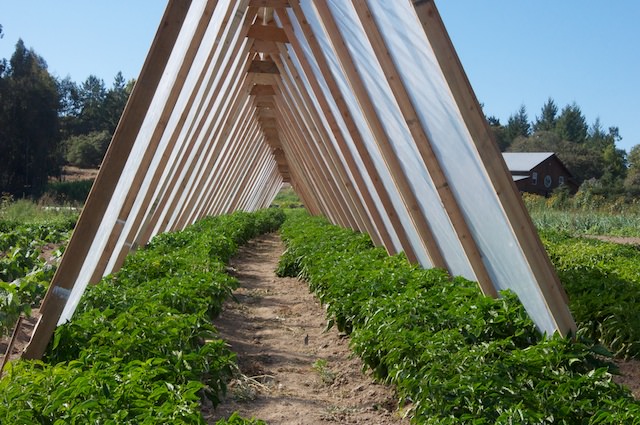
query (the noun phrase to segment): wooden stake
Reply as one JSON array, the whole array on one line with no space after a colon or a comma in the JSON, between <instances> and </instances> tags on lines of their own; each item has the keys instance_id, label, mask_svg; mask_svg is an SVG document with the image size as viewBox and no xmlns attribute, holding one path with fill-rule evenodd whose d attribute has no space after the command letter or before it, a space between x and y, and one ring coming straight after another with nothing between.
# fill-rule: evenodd
<instances>
[{"instance_id":1,"label":"wooden stake","mask_svg":"<svg viewBox=\"0 0 640 425\"><path fill-rule=\"evenodd\" d=\"M528 262L561 335L575 334L576 326L567 305L567 297L534 227L490 130L479 103L469 82L433 0L414 1L414 7L425 32L461 113L466 126L476 147L476 151L482 162L513 231Z\"/></svg>"},{"instance_id":2,"label":"wooden stake","mask_svg":"<svg viewBox=\"0 0 640 425\"><path fill-rule=\"evenodd\" d=\"M401 111L425 166L428 171L432 181L473 270L480 287L485 295L497 298L498 294L488 273L477 245L458 204L452 192L448 181L433 150L432 145L420 120L402 79L392 59L392 55L374 20L366 0L353 0L354 7L362 23L366 33Z\"/></svg>"}]
</instances>

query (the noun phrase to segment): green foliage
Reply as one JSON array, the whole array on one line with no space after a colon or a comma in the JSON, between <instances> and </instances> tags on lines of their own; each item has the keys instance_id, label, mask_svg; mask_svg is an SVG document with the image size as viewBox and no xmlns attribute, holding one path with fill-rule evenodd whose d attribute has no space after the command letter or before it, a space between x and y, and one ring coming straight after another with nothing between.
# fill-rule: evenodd
<instances>
[{"instance_id":1,"label":"green foliage","mask_svg":"<svg viewBox=\"0 0 640 425\"><path fill-rule=\"evenodd\" d=\"M276 196L272 204L273 207L288 208L298 208L302 206L300 199L292 187L288 187L282 189Z\"/></svg>"},{"instance_id":2,"label":"green foliage","mask_svg":"<svg viewBox=\"0 0 640 425\"><path fill-rule=\"evenodd\" d=\"M236 411L227 419L223 419L216 421L216 425L267 425L266 422L256 419L245 419L241 417Z\"/></svg>"},{"instance_id":3,"label":"green foliage","mask_svg":"<svg viewBox=\"0 0 640 425\"><path fill-rule=\"evenodd\" d=\"M46 191L46 195L56 203L60 205L71 204L76 204L83 205L92 187L94 179L88 180L69 181L51 182L47 185Z\"/></svg>"},{"instance_id":4,"label":"green foliage","mask_svg":"<svg viewBox=\"0 0 640 425\"><path fill-rule=\"evenodd\" d=\"M111 140L111 134L106 131L95 131L87 134L83 134L71 137L64 142L66 151L65 158L68 164L82 168L95 168L100 165Z\"/></svg>"},{"instance_id":5,"label":"green foliage","mask_svg":"<svg viewBox=\"0 0 640 425\"><path fill-rule=\"evenodd\" d=\"M563 140L565 140L576 143L582 143L586 141L588 130L588 126L585 118L579 106L574 102L573 104L565 106L562 110L558 118L556 126L556 130Z\"/></svg>"},{"instance_id":6,"label":"green foliage","mask_svg":"<svg viewBox=\"0 0 640 425\"><path fill-rule=\"evenodd\" d=\"M611 243L590 239L572 237L565 233L543 231L542 238L546 249L569 296L570 302L569 306L579 327L581 335L605 345L618 357L640 357L640 318L637 314L640 297L640 253L636 247Z\"/></svg>"},{"instance_id":7,"label":"green foliage","mask_svg":"<svg viewBox=\"0 0 640 425\"><path fill-rule=\"evenodd\" d=\"M606 351L596 345L564 339L558 336L541 337L514 293L504 292L498 300L482 296L476 283L460 278L451 278L442 270L423 270L409 264L403 256L388 257L384 252L372 246L365 236L331 226L325 220L291 213L281 231L288 246L278 272L304 277L326 307L329 323L351 334L351 346L378 378L396 385L401 399L409 401L414 423L438 424L461 423L487 424L534 423L632 423L640 414L640 407L626 389L612 383L609 368L600 358Z\"/></svg>"},{"instance_id":8,"label":"green foliage","mask_svg":"<svg viewBox=\"0 0 640 425\"><path fill-rule=\"evenodd\" d=\"M224 273L224 261L235 251L235 247L262 233L276 230L285 215L276 209L251 214L243 213L205 219L181 232L159 235L147 246L129 257L120 271L87 290L72 320L58 328L46 354L46 362L17 361L11 365L7 376L0 381L0 422L4 424L47 423L83 424L88 423L205 424L200 412L200 401L205 395L216 405L235 367L234 356L217 336L209 320L219 313L223 301L236 285L236 280ZM229 423L259 424L261 422L242 422L236 415ZM222 235L233 244L222 245L217 242Z\"/></svg>"},{"instance_id":9,"label":"green foliage","mask_svg":"<svg viewBox=\"0 0 640 425\"><path fill-rule=\"evenodd\" d=\"M576 235L594 235L631 236L640 237L640 204L636 201L627 202L624 198L619 198L608 200L602 196L583 188L571 198L563 191L554 192L551 197L547 198L531 194L524 194L523 199L534 223L539 230L552 230L570 233Z\"/></svg>"},{"instance_id":10,"label":"green foliage","mask_svg":"<svg viewBox=\"0 0 640 425\"><path fill-rule=\"evenodd\" d=\"M526 110L526 108L523 104L515 115L510 116L506 128L506 135L509 140L513 140L519 137L527 137L530 135L531 129Z\"/></svg>"},{"instance_id":11,"label":"green foliage","mask_svg":"<svg viewBox=\"0 0 640 425\"><path fill-rule=\"evenodd\" d=\"M58 175L61 166L58 150L59 137L57 112L59 103L56 81L48 72L46 62L32 49L28 49L22 40L19 40L7 67L0 70L0 136L0 157L4 161L0 170L0 191L10 193L16 196L39 196L44 188L50 175Z\"/></svg>"},{"instance_id":12,"label":"green foliage","mask_svg":"<svg viewBox=\"0 0 640 425\"><path fill-rule=\"evenodd\" d=\"M44 296L55 271L55 266L47 264L40 257L40 251L41 247L50 243L59 244L64 244L69 237L72 225L61 221L48 224L21 224L10 221L0 221L0 336L5 336L10 333L16 321L21 314L29 315L32 307L37 307ZM53 254L59 258L62 254L62 249L59 249Z\"/></svg>"}]
</instances>

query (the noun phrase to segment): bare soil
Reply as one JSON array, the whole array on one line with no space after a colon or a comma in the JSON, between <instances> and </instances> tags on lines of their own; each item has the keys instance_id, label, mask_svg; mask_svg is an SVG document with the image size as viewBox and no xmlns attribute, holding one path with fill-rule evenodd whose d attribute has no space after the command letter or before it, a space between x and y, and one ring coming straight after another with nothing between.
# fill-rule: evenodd
<instances>
[{"instance_id":1,"label":"bare soil","mask_svg":"<svg viewBox=\"0 0 640 425\"><path fill-rule=\"evenodd\" d=\"M277 234L271 234L256 239L242 248L231 264L240 283L240 287L234 294L238 302L228 301L221 316L214 323L223 339L227 341L238 356L239 375L230 385L226 400L214 410L210 405L203 409L204 416L211 425L221 418L227 418L235 411L248 418L255 417L274 425L281 424L409 424L398 409L397 399L392 389L376 383L366 374L362 374L362 361L353 357L348 346L348 338L333 329L326 331L325 311L303 283L296 279L276 277L274 271L284 247Z\"/></svg>"},{"instance_id":2,"label":"bare soil","mask_svg":"<svg viewBox=\"0 0 640 425\"><path fill-rule=\"evenodd\" d=\"M30 317L23 317L17 322L13 333L15 334L0 339L0 366L4 365L7 362L19 359L24 349L28 344L30 342L34 327L38 321L40 314L38 309L32 309ZM10 352L8 353L10 343L11 345L12 343ZM4 359L8 354L8 359ZM14 336L13 340L10 339Z\"/></svg>"},{"instance_id":3,"label":"bare soil","mask_svg":"<svg viewBox=\"0 0 640 425\"><path fill-rule=\"evenodd\" d=\"M99 169L88 169L80 168L73 166L64 166L62 173L62 181L77 181L94 179L97 176Z\"/></svg>"},{"instance_id":4,"label":"bare soil","mask_svg":"<svg viewBox=\"0 0 640 425\"><path fill-rule=\"evenodd\" d=\"M631 245L640 246L640 237L628 237L618 236L596 235L585 235L585 237L613 243Z\"/></svg>"}]
</instances>

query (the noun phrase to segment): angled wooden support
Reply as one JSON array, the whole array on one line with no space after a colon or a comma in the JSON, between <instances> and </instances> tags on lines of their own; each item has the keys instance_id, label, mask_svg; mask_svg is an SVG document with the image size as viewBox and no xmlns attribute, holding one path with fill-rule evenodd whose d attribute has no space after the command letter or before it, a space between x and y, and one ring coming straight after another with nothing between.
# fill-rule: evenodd
<instances>
[{"instance_id":1,"label":"angled wooden support","mask_svg":"<svg viewBox=\"0 0 640 425\"><path fill-rule=\"evenodd\" d=\"M214 183L214 178L218 175L211 171L215 169L215 165L228 145L229 139L233 136L240 126L246 125L250 110L250 105L247 101L246 93L248 90L246 80L239 82L238 89L233 91L237 95L233 95L228 99L231 103L221 115L222 119L214 133L210 137L212 142L212 146L208 151L200 169L198 174L200 178L198 194L191 203L196 202L200 206L197 210L192 208L192 215L199 217L212 201L215 192Z\"/></svg>"},{"instance_id":2,"label":"angled wooden support","mask_svg":"<svg viewBox=\"0 0 640 425\"><path fill-rule=\"evenodd\" d=\"M299 135L295 133L296 129L293 126L293 122L285 111L280 111L279 119L282 123L283 129L283 146L286 150L286 154L289 159L289 164L291 169L295 174L295 178L301 185L307 189L305 192L317 215L323 213L335 223L342 223L342 219L337 216L335 210L328 206L329 196L320 185L320 179L308 157L301 155L298 146L298 141Z\"/></svg>"},{"instance_id":3,"label":"angled wooden support","mask_svg":"<svg viewBox=\"0 0 640 425\"><path fill-rule=\"evenodd\" d=\"M255 155L248 158L249 160L245 163L244 174L238 184L236 190L230 192L231 198L229 202L228 209L230 211L236 211L242 199L244 194L248 191L248 187L252 181L251 179L252 173L257 167L260 161L268 155Z\"/></svg>"},{"instance_id":4,"label":"angled wooden support","mask_svg":"<svg viewBox=\"0 0 640 425\"><path fill-rule=\"evenodd\" d=\"M311 142L315 144L320 158L324 162L335 185L341 189L337 190L343 199L343 204L353 218L354 228L362 232L367 232L376 245L380 245L381 241L377 231L369 219L349 177L326 130L307 90L303 84L302 79L285 49L283 48L280 56L273 58L277 65L282 69L287 68L288 72L281 72L283 81L289 88L290 95L299 106L299 110L307 123L311 132Z\"/></svg>"},{"instance_id":5,"label":"angled wooden support","mask_svg":"<svg viewBox=\"0 0 640 425\"><path fill-rule=\"evenodd\" d=\"M176 206L175 201L170 208L169 203L174 201L177 193L183 193L176 189L184 169L189 169L188 162L194 149L200 150L204 149L203 143L193 143L198 140L212 140L206 135L212 131L216 124L206 125L206 116L219 114L224 102L219 102L218 107L214 109L216 98L226 99L231 96L233 86L229 85L223 93L224 78L210 78L204 92L208 94L209 101L201 101L195 111L194 117L189 122L185 132L178 136L184 139L183 148L177 162L173 165L158 194L153 207L148 211L143 226L135 233L133 245L138 246L146 244L158 226L160 220L167 215L169 211L173 212ZM219 54L210 69L223 75L235 75L237 70L230 61L223 63L224 54ZM226 13L223 22L236 28L240 25L242 16L234 15L232 20L233 9L231 7ZM236 31L228 31L226 38L221 39L218 45L222 49L221 53L230 48L230 36ZM250 16L257 11L249 9L241 26L248 28L255 15ZM247 55L248 46L236 44L233 51L234 55ZM200 154L195 154L196 158L200 158ZM244 47L242 54L240 49Z\"/></svg>"},{"instance_id":6,"label":"angled wooden support","mask_svg":"<svg viewBox=\"0 0 640 425\"><path fill-rule=\"evenodd\" d=\"M296 159L306 168L308 175L312 177L311 181L316 189L321 201L325 206L324 211L328 216L334 218L341 226L354 228L347 213L338 197L335 185L330 183L331 176L329 175L325 166L319 161L316 148L310 141L310 136L306 127L303 123L302 118L297 115L295 109L285 101L285 96L279 95L278 109L281 115L284 125L282 130L289 134L289 143L284 144L292 154L291 157Z\"/></svg>"},{"instance_id":7,"label":"angled wooden support","mask_svg":"<svg viewBox=\"0 0 640 425\"><path fill-rule=\"evenodd\" d=\"M399 218L396 208L401 207L392 203L390 195L383 183L379 172L376 167L365 143L352 117L348 106L332 73L321 47L305 17L304 13L298 4L292 4L292 8L305 36L332 97L348 130L350 137L367 173L371 178L374 187L387 216L400 243L402 249L411 262L417 262L417 256L404 227ZM342 143L341 150L347 159L350 149L342 137L340 129L336 123L333 129L337 142ZM354 175L361 173L353 161L351 166ZM320 99L324 97L315 85L316 96ZM386 245L388 251L394 250L393 245ZM281 16L280 10L277 16Z\"/></svg>"},{"instance_id":8,"label":"angled wooden support","mask_svg":"<svg viewBox=\"0 0 640 425\"><path fill-rule=\"evenodd\" d=\"M408 92L392 58L392 55L373 17L366 0L353 0L354 6L387 80L405 120L424 164L428 171L437 192L474 272L477 280L484 294L496 298L498 294L486 268L480 252L459 205L452 192L449 183L441 166L434 152L431 141L422 125Z\"/></svg>"},{"instance_id":9,"label":"angled wooden support","mask_svg":"<svg viewBox=\"0 0 640 425\"><path fill-rule=\"evenodd\" d=\"M142 190L142 186L152 161L156 153L161 140L165 132L167 123L174 110L179 96L184 86L186 78L192 68L194 60L208 26L213 11L217 2L213 1L208 4L195 32L185 55L185 59L179 71L176 83L172 88L170 95L164 106L160 121L161 125L156 126L141 159L130 186L128 194L119 212L118 217L91 277L89 283L97 284L105 273L106 268L131 212L138 193Z\"/></svg>"},{"instance_id":10,"label":"angled wooden support","mask_svg":"<svg viewBox=\"0 0 640 425\"><path fill-rule=\"evenodd\" d=\"M125 108L128 119L118 125L113 139L118 142L110 144L101 168L108 171L100 172L93 187L100 187L100 192L92 190L76 226L75 233L81 236L72 238L67 247L65 255L69 260L63 260L56 272L41 306L41 317L34 330L33 336L22 357L26 359L37 359L41 358L52 335L85 259L89 254L90 247L101 223L135 140L164 71L164 66L167 62L177 39L190 6L190 1L170 0L162 20L162 31L157 32L137 83Z\"/></svg>"},{"instance_id":11,"label":"angled wooden support","mask_svg":"<svg viewBox=\"0 0 640 425\"><path fill-rule=\"evenodd\" d=\"M335 140L336 146L329 142L326 147L334 151L334 157L340 150L340 154L344 159L344 169L354 182L353 190L358 194L353 194L362 198L363 206L370 218L374 230L378 237L372 235L372 239L383 245L391 255L397 253L393 240L386 225L360 172L355 161L354 156L349 148L330 107L299 42L295 36L292 24L287 13L284 9L278 9L277 12L284 28L291 40L291 45L302 67L303 72L307 75L307 79L323 113ZM281 55L287 53L281 49Z\"/></svg>"},{"instance_id":12,"label":"angled wooden support","mask_svg":"<svg viewBox=\"0 0 640 425\"><path fill-rule=\"evenodd\" d=\"M426 219L416 195L385 130L374 106L374 102L369 93L341 32L326 2L315 0L316 9L326 29L326 33L330 40L349 82L354 95L372 132L374 140L388 169L406 208L408 214L416 230L417 235L432 266L442 268L449 269L434 234L430 224Z\"/></svg>"},{"instance_id":13,"label":"angled wooden support","mask_svg":"<svg viewBox=\"0 0 640 425\"><path fill-rule=\"evenodd\" d=\"M250 102L248 101L240 118L237 122L235 128L229 135L226 142L225 151L221 152L220 157L216 162L211 164L211 168L206 172L210 175L209 196L202 201L203 208L197 208L203 212L208 210L218 214L226 211L226 206L223 200L226 196L226 192L236 190L236 185L231 183L246 171L235 165L244 162L248 156L256 153L256 142L260 133L259 125L252 116L254 112Z\"/></svg>"},{"instance_id":14,"label":"angled wooden support","mask_svg":"<svg viewBox=\"0 0 640 425\"><path fill-rule=\"evenodd\" d=\"M235 62L230 60L227 64L229 72L221 74L221 78L217 79L216 90L222 90L225 82L231 79L234 83L228 84L224 93L220 96L222 101L217 103L216 96L210 96L207 106L210 110L217 104L216 112L212 111L208 114L216 119L211 120L205 115L200 116L191 129L192 133L187 136L193 146L193 141L198 141L196 155L190 154L181 159L180 171L172 176L170 185L151 220L150 225L144 233L138 235L139 244L145 244L153 233L169 230L175 224L172 217L176 208L180 208L184 205L185 193L192 193L195 170L201 168L204 160L203 151L210 157L218 155L221 145L219 141L224 139L224 131L221 139L216 136L220 133L221 112L231 99L237 99L234 89L248 92L249 83L245 73L250 63L240 60ZM232 27L221 45L221 54L217 57L221 66L224 52L232 47L232 42L242 36L247 30L255 16L255 10L248 10L243 19L242 15L234 14L230 22ZM242 48L247 49L248 43L233 43L235 52ZM230 8L227 13L232 12L234 8ZM241 27L239 32L237 27ZM213 148L208 146L213 144Z\"/></svg>"},{"instance_id":15,"label":"angled wooden support","mask_svg":"<svg viewBox=\"0 0 640 425\"><path fill-rule=\"evenodd\" d=\"M377 206L371 197L367 197L370 189L361 176L361 171L355 161L356 155L351 152L351 148L347 145L346 136L348 136L356 149L357 155L371 181L379 200L403 251L411 262L417 262L417 257L407 235L406 230L400 220L396 209L400 205L394 205L369 152L351 114L348 106L341 92L325 57L322 49L304 15L299 5L292 5L295 15L316 60L317 64L330 92L330 97L334 102L340 113L334 117L326 99L324 92L316 82L316 78L306 60L301 61L316 96L322 104L332 130L341 152L354 177L359 183L359 190L368 202L368 208L376 219L377 227L382 231L386 229ZM385 248L391 253L396 252L396 248L392 240L386 239ZM343 136L342 131L336 120L338 116L343 120L349 133ZM304 53L298 43L293 44L299 58L304 58ZM278 9L278 15L286 23L286 14Z\"/></svg>"},{"instance_id":16,"label":"angled wooden support","mask_svg":"<svg viewBox=\"0 0 640 425\"><path fill-rule=\"evenodd\" d=\"M250 65L248 72L250 73L263 74L279 74L278 68L273 61L267 60L253 60Z\"/></svg>"},{"instance_id":17,"label":"angled wooden support","mask_svg":"<svg viewBox=\"0 0 640 425\"><path fill-rule=\"evenodd\" d=\"M267 25L253 24L249 29L246 37L252 38L256 40L260 40L269 42L280 43L288 43L288 38L285 33L283 29L274 25Z\"/></svg>"},{"instance_id":18,"label":"angled wooden support","mask_svg":"<svg viewBox=\"0 0 640 425\"><path fill-rule=\"evenodd\" d=\"M576 326L568 308L566 294L540 240L529 215L510 175L480 106L436 7L432 0L413 0L414 8L441 68L467 128L476 147L476 151L482 162L495 190L496 194L518 240L525 256L530 263L532 271L554 317L558 330L562 335L575 334Z\"/></svg>"},{"instance_id":19,"label":"angled wooden support","mask_svg":"<svg viewBox=\"0 0 640 425\"><path fill-rule=\"evenodd\" d=\"M307 162L319 181L319 187L324 195L327 204L333 213L340 218L340 222L344 227L357 228L357 224L348 206L348 202L344 196L344 192L336 180L336 175L332 173L326 157L320 151L318 142L320 137L314 130L313 124L302 100L298 98L295 89L287 90L284 79L278 86L279 111L285 119L290 120L293 137L296 142L294 146L287 146L291 150L297 152L297 157Z\"/></svg>"}]
</instances>

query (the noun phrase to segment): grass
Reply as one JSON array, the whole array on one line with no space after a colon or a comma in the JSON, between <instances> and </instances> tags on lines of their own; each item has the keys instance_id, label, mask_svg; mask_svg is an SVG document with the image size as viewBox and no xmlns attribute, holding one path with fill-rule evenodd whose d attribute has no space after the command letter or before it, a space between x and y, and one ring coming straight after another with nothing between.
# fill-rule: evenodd
<instances>
[{"instance_id":1,"label":"grass","mask_svg":"<svg viewBox=\"0 0 640 425\"><path fill-rule=\"evenodd\" d=\"M274 200L271 205L272 207L287 208L299 208L303 207L300 199L293 188L289 186L290 187L284 187L276 196Z\"/></svg>"},{"instance_id":2,"label":"grass","mask_svg":"<svg viewBox=\"0 0 640 425\"><path fill-rule=\"evenodd\" d=\"M579 193L571 198L560 193L547 198L529 194L523 196L524 202L537 229L542 231L549 230L567 232L574 235L603 235L633 237L640 237L640 202L626 202L622 200L613 200L607 201L597 196L589 196Z\"/></svg>"},{"instance_id":3,"label":"grass","mask_svg":"<svg viewBox=\"0 0 640 425\"><path fill-rule=\"evenodd\" d=\"M49 206L41 205L30 200L23 199L14 201L10 196L3 196L0 200L0 222L15 224L48 224L54 222L67 222L71 220L76 221L80 210L76 208L64 206Z\"/></svg>"}]
</instances>

